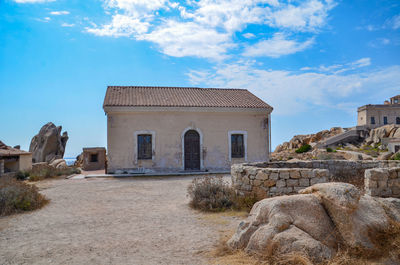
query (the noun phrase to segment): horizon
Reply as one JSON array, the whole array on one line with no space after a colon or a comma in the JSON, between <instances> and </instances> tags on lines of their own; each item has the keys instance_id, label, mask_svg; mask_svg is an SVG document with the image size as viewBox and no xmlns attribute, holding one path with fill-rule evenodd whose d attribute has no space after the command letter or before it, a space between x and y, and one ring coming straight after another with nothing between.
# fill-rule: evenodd
<instances>
[{"instance_id":1,"label":"horizon","mask_svg":"<svg viewBox=\"0 0 400 265\"><path fill-rule=\"evenodd\" d=\"M0 46L0 112L3 113L0 140L9 146L21 145L21 149L28 150L31 140L48 121L68 132L69 137L64 158L74 158L81 153L83 147L101 146L107 147L106 117L102 107L107 86L150 86L238 88L248 90L272 106L272 148L300 134L309 134L334 127L352 127L357 125L357 107L369 104L379 104L400 93L400 3L396 1L350 1L316 0L298 1L258 0L250 1L206 0L178 2L171 1L109 0L68 1L64 0L5 0L0 5L0 32L2 39Z\"/></svg>"}]
</instances>

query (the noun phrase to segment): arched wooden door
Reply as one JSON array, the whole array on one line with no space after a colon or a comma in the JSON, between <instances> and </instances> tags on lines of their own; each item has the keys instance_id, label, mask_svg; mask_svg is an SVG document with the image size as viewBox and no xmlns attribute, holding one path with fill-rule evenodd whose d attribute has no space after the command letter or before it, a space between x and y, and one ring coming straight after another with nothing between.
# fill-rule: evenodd
<instances>
[{"instance_id":1,"label":"arched wooden door","mask_svg":"<svg viewBox=\"0 0 400 265\"><path fill-rule=\"evenodd\" d=\"M200 136L198 132L194 130L190 130L185 133L184 138L184 166L185 170L200 170Z\"/></svg>"}]
</instances>

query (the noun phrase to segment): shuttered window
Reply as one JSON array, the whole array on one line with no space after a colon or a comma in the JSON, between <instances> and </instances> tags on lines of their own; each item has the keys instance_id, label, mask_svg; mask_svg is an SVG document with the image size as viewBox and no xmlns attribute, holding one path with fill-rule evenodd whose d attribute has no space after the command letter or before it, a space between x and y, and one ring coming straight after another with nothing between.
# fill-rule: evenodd
<instances>
[{"instance_id":1,"label":"shuttered window","mask_svg":"<svg viewBox=\"0 0 400 265\"><path fill-rule=\"evenodd\" d=\"M243 158L244 156L244 139L243 134L232 134L231 137L231 157L234 158Z\"/></svg>"},{"instance_id":2,"label":"shuttered window","mask_svg":"<svg viewBox=\"0 0 400 265\"><path fill-rule=\"evenodd\" d=\"M152 159L152 135L144 134L140 135L138 135L138 159Z\"/></svg>"}]
</instances>

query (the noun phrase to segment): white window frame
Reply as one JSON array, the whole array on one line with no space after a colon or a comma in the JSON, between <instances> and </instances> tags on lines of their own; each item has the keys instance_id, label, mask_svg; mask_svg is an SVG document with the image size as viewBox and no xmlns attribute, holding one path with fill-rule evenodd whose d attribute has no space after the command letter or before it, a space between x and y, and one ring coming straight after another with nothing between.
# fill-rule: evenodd
<instances>
[{"instance_id":1,"label":"white window frame","mask_svg":"<svg viewBox=\"0 0 400 265\"><path fill-rule=\"evenodd\" d=\"M244 147L244 159L246 163L248 161L247 156L247 131L233 130L235 131L228 131L228 143L229 151L228 149L229 157L229 161L232 161L232 153L231 138L232 134L241 134L243 135ZM242 159L240 158L233 158L236 159Z\"/></svg>"},{"instance_id":2,"label":"white window frame","mask_svg":"<svg viewBox=\"0 0 400 265\"><path fill-rule=\"evenodd\" d=\"M134 134L134 156L135 164L137 164L139 159L138 158L138 143L137 138L138 140L138 135L147 134L152 136L152 156L151 160L154 161L155 159L155 140L156 132L151 130L142 130L140 131L135 131Z\"/></svg>"},{"instance_id":3,"label":"white window frame","mask_svg":"<svg viewBox=\"0 0 400 265\"><path fill-rule=\"evenodd\" d=\"M198 128L194 127L191 126L184 129L181 135L182 154L182 170L185 170L185 159L184 154L185 156L184 147L184 137L187 131L192 130L197 131L195 132L199 133L200 139L200 170L204 170L203 157L203 135L202 131Z\"/></svg>"}]
</instances>

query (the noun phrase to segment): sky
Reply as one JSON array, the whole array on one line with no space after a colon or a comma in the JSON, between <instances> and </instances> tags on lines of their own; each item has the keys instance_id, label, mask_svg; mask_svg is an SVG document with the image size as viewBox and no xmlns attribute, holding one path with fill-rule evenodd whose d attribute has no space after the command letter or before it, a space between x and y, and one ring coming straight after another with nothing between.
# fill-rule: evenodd
<instances>
[{"instance_id":1,"label":"sky","mask_svg":"<svg viewBox=\"0 0 400 265\"><path fill-rule=\"evenodd\" d=\"M289 140L295 135L313 133L336 126L351 127L356 125L357 107L367 104L377 104L400 93L400 0L306 0L302 1L292 0L102 0L0 0L0 140L9 145L19 145L27 151L31 140L44 124L50 121L69 133L65 157L74 157L80 153L83 147L106 146L106 117L102 108L107 85L180 86L239 88L247 89L274 107L272 115L272 147Z\"/></svg>"}]
</instances>

